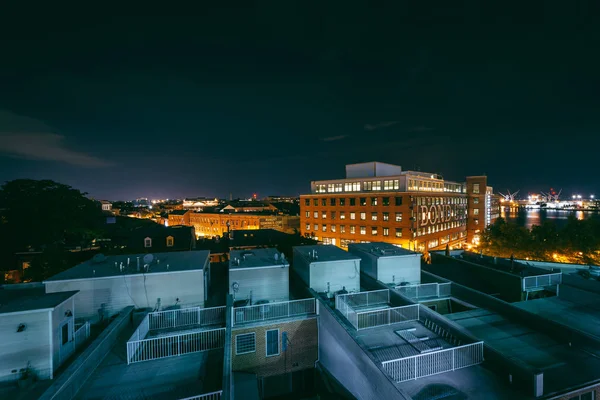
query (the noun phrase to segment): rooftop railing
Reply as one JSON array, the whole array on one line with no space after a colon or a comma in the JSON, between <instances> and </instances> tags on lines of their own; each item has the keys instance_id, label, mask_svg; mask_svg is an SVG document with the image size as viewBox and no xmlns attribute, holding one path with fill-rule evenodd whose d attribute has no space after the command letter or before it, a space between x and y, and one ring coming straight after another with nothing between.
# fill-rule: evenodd
<instances>
[{"instance_id":1,"label":"rooftop railing","mask_svg":"<svg viewBox=\"0 0 600 400\"><path fill-rule=\"evenodd\" d=\"M305 299L282 302L277 302L251 306L243 307L238 307L233 309L233 326L237 325L263 321L307 315L312 315L316 314L316 303L314 298Z\"/></svg>"},{"instance_id":2,"label":"rooftop railing","mask_svg":"<svg viewBox=\"0 0 600 400\"><path fill-rule=\"evenodd\" d=\"M562 273L554 273L550 274L531 276L525 277L522 279L523 291L557 285L562 283Z\"/></svg>"},{"instance_id":3,"label":"rooftop railing","mask_svg":"<svg viewBox=\"0 0 600 400\"><path fill-rule=\"evenodd\" d=\"M355 323L354 327L358 330L370 328L397 323L419 320L419 304L411 305L384 309L380 310L369 311L356 313Z\"/></svg>"},{"instance_id":4,"label":"rooftop railing","mask_svg":"<svg viewBox=\"0 0 600 400\"><path fill-rule=\"evenodd\" d=\"M418 299L432 297L445 297L450 296L451 292L451 282L445 283L431 283L415 285L401 286L396 286L396 290L402 294L412 299Z\"/></svg>"},{"instance_id":5,"label":"rooftop railing","mask_svg":"<svg viewBox=\"0 0 600 400\"><path fill-rule=\"evenodd\" d=\"M382 367L394 381L398 383L421 378L463 368L482 363L484 361L483 352L483 341L447 349L429 352L399 359L382 362Z\"/></svg>"},{"instance_id":6,"label":"rooftop railing","mask_svg":"<svg viewBox=\"0 0 600 400\"><path fill-rule=\"evenodd\" d=\"M150 331L154 330L178 328L192 326L199 327L197 326L225 325L225 306L220 307L207 308L195 307L155 312L148 313L148 322Z\"/></svg>"},{"instance_id":7,"label":"rooftop railing","mask_svg":"<svg viewBox=\"0 0 600 400\"><path fill-rule=\"evenodd\" d=\"M220 400L222 395L222 390L214 392L186 398L180 400Z\"/></svg>"}]
</instances>

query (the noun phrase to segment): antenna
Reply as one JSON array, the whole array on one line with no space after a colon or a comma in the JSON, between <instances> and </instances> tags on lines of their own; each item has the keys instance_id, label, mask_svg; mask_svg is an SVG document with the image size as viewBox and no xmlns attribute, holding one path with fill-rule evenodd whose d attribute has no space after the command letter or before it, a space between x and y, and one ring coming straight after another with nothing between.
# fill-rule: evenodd
<instances>
[{"instance_id":1,"label":"antenna","mask_svg":"<svg viewBox=\"0 0 600 400\"><path fill-rule=\"evenodd\" d=\"M145 264L151 264L154 259L154 256L151 254L146 254L143 258L144 265Z\"/></svg>"}]
</instances>

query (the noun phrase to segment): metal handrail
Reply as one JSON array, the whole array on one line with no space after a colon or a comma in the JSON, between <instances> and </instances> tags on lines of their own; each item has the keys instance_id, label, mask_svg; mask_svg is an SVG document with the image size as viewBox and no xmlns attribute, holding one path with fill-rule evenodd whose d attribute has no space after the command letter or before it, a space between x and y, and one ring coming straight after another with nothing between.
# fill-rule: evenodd
<instances>
[{"instance_id":1,"label":"metal handrail","mask_svg":"<svg viewBox=\"0 0 600 400\"><path fill-rule=\"evenodd\" d=\"M220 400L222 395L223 390L221 390L213 392L204 394L191 397L189 397L179 400Z\"/></svg>"}]
</instances>

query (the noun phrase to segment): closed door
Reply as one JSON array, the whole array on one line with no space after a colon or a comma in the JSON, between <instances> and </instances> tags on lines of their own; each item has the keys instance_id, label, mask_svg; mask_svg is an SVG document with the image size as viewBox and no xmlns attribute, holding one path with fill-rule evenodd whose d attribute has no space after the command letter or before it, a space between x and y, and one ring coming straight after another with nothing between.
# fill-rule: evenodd
<instances>
[{"instance_id":1,"label":"closed door","mask_svg":"<svg viewBox=\"0 0 600 400\"><path fill-rule=\"evenodd\" d=\"M74 349L74 323L73 318L69 318L61 323L59 330L59 358L61 363L69 357L73 353Z\"/></svg>"}]
</instances>

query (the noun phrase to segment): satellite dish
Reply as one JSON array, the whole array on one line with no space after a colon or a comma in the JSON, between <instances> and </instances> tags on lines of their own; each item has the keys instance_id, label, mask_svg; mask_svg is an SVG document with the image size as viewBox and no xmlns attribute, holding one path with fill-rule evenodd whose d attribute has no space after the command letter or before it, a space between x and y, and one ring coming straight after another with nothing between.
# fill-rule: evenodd
<instances>
[{"instance_id":1,"label":"satellite dish","mask_svg":"<svg viewBox=\"0 0 600 400\"><path fill-rule=\"evenodd\" d=\"M92 261L95 263L101 263L105 261L106 261L106 257L104 254L100 253L93 255Z\"/></svg>"},{"instance_id":2,"label":"satellite dish","mask_svg":"<svg viewBox=\"0 0 600 400\"><path fill-rule=\"evenodd\" d=\"M233 291L237 293L239 290L239 284L238 282L234 282L232 285L232 287Z\"/></svg>"},{"instance_id":3,"label":"satellite dish","mask_svg":"<svg viewBox=\"0 0 600 400\"><path fill-rule=\"evenodd\" d=\"M279 254L277 253L275 253L274 256L275 261L278 261L279 259Z\"/></svg>"},{"instance_id":4,"label":"satellite dish","mask_svg":"<svg viewBox=\"0 0 600 400\"><path fill-rule=\"evenodd\" d=\"M146 254L143 258L144 265L145 264L151 264L154 259L154 256L151 254Z\"/></svg>"}]
</instances>

